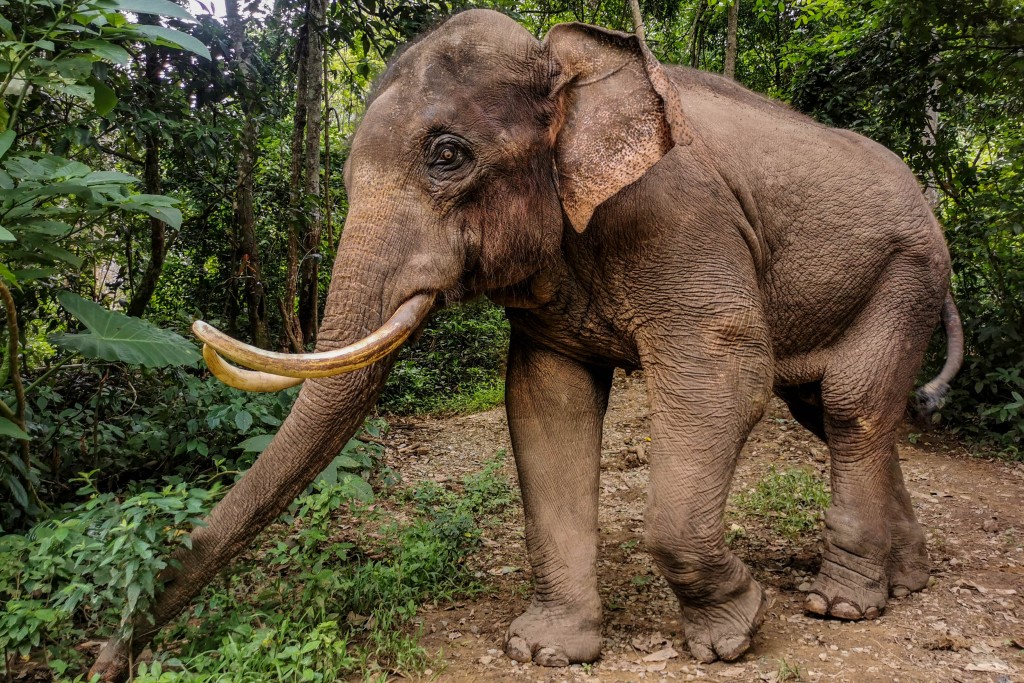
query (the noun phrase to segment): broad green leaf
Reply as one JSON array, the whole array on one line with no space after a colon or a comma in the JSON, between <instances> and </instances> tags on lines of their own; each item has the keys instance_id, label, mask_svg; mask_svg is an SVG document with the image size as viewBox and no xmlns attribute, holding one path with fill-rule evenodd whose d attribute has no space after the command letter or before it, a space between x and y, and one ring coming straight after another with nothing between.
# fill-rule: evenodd
<instances>
[{"instance_id":1,"label":"broad green leaf","mask_svg":"<svg viewBox=\"0 0 1024 683\"><path fill-rule=\"evenodd\" d=\"M352 493L353 497L364 502L372 502L374 495L373 489L367 482L357 475L351 474L347 474L343 479L343 485Z\"/></svg>"},{"instance_id":2,"label":"broad green leaf","mask_svg":"<svg viewBox=\"0 0 1024 683\"><path fill-rule=\"evenodd\" d=\"M62 292L58 298L61 304L87 328L88 332L76 334L59 334L51 336L51 341L63 348L80 353L89 358L117 361L148 367L189 366L197 364L201 356L193 345L176 333L159 328L144 320L127 316L122 313L105 309L101 306L69 292Z\"/></svg>"},{"instance_id":3,"label":"broad green leaf","mask_svg":"<svg viewBox=\"0 0 1024 683\"><path fill-rule=\"evenodd\" d=\"M167 224L174 229L180 228L182 221L182 216L180 211L174 207L157 206L149 204L142 204L136 201L132 200L121 205L125 209L143 212Z\"/></svg>"},{"instance_id":4,"label":"broad green leaf","mask_svg":"<svg viewBox=\"0 0 1024 683\"><path fill-rule=\"evenodd\" d=\"M17 284L17 279L12 271L4 264L0 262L0 278L7 280L10 284L15 285Z\"/></svg>"},{"instance_id":5,"label":"broad green leaf","mask_svg":"<svg viewBox=\"0 0 1024 683\"><path fill-rule=\"evenodd\" d=\"M7 419L0 416L0 435L11 437L22 440L29 440L30 436L14 423Z\"/></svg>"},{"instance_id":6,"label":"broad green leaf","mask_svg":"<svg viewBox=\"0 0 1024 683\"><path fill-rule=\"evenodd\" d=\"M168 44L185 49L209 60L211 56L207 47L193 36L167 27L140 24L136 24L131 27L133 33L151 39L155 42Z\"/></svg>"},{"instance_id":7,"label":"broad green leaf","mask_svg":"<svg viewBox=\"0 0 1024 683\"><path fill-rule=\"evenodd\" d=\"M358 469L362 466L357 461L346 455L342 454L339 455L333 460L332 465L339 468L350 470Z\"/></svg>"},{"instance_id":8,"label":"broad green leaf","mask_svg":"<svg viewBox=\"0 0 1024 683\"><path fill-rule=\"evenodd\" d=\"M235 414L235 423L239 431L245 432L253 425L253 417L249 412L242 410Z\"/></svg>"},{"instance_id":9,"label":"broad green leaf","mask_svg":"<svg viewBox=\"0 0 1024 683\"><path fill-rule=\"evenodd\" d=\"M93 102L95 110L100 116L104 116L112 111L118 100L117 96L111 88L97 78L90 78L89 82L92 86L94 90L94 98Z\"/></svg>"},{"instance_id":10,"label":"broad green leaf","mask_svg":"<svg viewBox=\"0 0 1024 683\"><path fill-rule=\"evenodd\" d=\"M28 282L36 280L49 278L57 273L57 270L52 268L30 268L26 269L21 269L14 271L14 275L17 280L21 282Z\"/></svg>"},{"instance_id":11,"label":"broad green leaf","mask_svg":"<svg viewBox=\"0 0 1024 683\"><path fill-rule=\"evenodd\" d=\"M47 257L56 261L61 261L70 265L77 269L81 267L84 262L82 258L64 248L49 243L44 242L36 244L36 248Z\"/></svg>"},{"instance_id":12,"label":"broad green leaf","mask_svg":"<svg viewBox=\"0 0 1024 683\"><path fill-rule=\"evenodd\" d=\"M16 241L15 235L5 228L0 225L0 242L7 242Z\"/></svg>"},{"instance_id":13,"label":"broad green leaf","mask_svg":"<svg viewBox=\"0 0 1024 683\"><path fill-rule=\"evenodd\" d=\"M72 47L85 50L90 50L94 55L118 65L123 66L127 65L130 61L130 55L125 49L108 41L97 39L91 39L74 43Z\"/></svg>"},{"instance_id":14,"label":"broad green leaf","mask_svg":"<svg viewBox=\"0 0 1024 683\"><path fill-rule=\"evenodd\" d=\"M29 501L27 493L23 485L13 473L8 473L6 477L7 487L16 501L23 509L28 507ZM36 615L41 610L36 611Z\"/></svg>"},{"instance_id":15,"label":"broad green leaf","mask_svg":"<svg viewBox=\"0 0 1024 683\"><path fill-rule=\"evenodd\" d=\"M59 92L73 97L91 102L94 98L94 89L88 86L73 84L66 84L58 82L49 82L47 87Z\"/></svg>"},{"instance_id":16,"label":"broad green leaf","mask_svg":"<svg viewBox=\"0 0 1024 683\"><path fill-rule=\"evenodd\" d=\"M97 184L118 183L123 183L125 184L138 182L138 178L126 173L115 171L94 171L83 177L81 181L87 185L92 186Z\"/></svg>"},{"instance_id":17,"label":"broad green leaf","mask_svg":"<svg viewBox=\"0 0 1024 683\"><path fill-rule=\"evenodd\" d=\"M274 437L274 434L265 434L263 435L255 436L245 440L239 444L239 448L246 452L250 452L261 453L270 443Z\"/></svg>"},{"instance_id":18,"label":"broad green leaf","mask_svg":"<svg viewBox=\"0 0 1024 683\"><path fill-rule=\"evenodd\" d=\"M115 0L115 6L118 10L132 12L139 14L149 14L167 17L171 17L187 19L194 18L182 7L166 0Z\"/></svg>"},{"instance_id":19,"label":"broad green leaf","mask_svg":"<svg viewBox=\"0 0 1024 683\"><path fill-rule=\"evenodd\" d=\"M14 130L7 130L0 134L0 158L2 158L10 148L14 141L16 135Z\"/></svg>"}]
</instances>

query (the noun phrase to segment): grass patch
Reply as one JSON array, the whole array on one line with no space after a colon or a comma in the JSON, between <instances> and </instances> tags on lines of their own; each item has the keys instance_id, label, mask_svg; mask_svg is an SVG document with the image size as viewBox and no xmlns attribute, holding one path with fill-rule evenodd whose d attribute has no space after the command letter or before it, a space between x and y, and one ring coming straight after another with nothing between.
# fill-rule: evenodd
<instances>
[{"instance_id":1,"label":"grass patch","mask_svg":"<svg viewBox=\"0 0 1024 683\"><path fill-rule=\"evenodd\" d=\"M788 537L793 538L816 528L823 512L830 505L830 496L823 481L810 471L803 469L792 469L780 471L773 466L754 488L736 495L733 500L737 508L746 514L767 519L773 528Z\"/></svg>"}]
</instances>

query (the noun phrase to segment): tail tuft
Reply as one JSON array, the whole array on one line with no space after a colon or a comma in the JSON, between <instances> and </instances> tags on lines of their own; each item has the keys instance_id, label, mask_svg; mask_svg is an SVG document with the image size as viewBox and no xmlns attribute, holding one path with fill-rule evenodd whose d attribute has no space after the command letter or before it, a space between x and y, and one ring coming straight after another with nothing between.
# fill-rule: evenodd
<instances>
[{"instance_id":1,"label":"tail tuft","mask_svg":"<svg viewBox=\"0 0 1024 683\"><path fill-rule=\"evenodd\" d=\"M936 382L932 381L919 389L915 392L912 407L917 419L927 422L930 417L944 405L946 395L950 388L949 384L942 382Z\"/></svg>"},{"instance_id":2,"label":"tail tuft","mask_svg":"<svg viewBox=\"0 0 1024 683\"><path fill-rule=\"evenodd\" d=\"M949 383L957 373L962 365L964 349L963 333L959 315L951 294L947 293L941 315L947 339L947 360L939 375L916 391L912 403L912 408L918 419L926 423L933 413L942 407L950 387Z\"/></svg>"}]
</instances>

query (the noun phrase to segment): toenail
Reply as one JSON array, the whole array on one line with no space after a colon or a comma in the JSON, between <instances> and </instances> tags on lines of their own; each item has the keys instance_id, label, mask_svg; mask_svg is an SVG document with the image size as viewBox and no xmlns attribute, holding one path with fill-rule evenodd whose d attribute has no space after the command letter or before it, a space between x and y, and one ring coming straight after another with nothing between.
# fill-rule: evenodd
<instances>
[{"instance_id":1,"label":"toenail","mask_svg":"<svg viewBox=\"0 0 1024 683\"><path fill-rule=\"evenodd\" d=\"M878 617L880 613L879 609L873 606L866 609L864 613L864 618L869 619L874 619Z\"/></svg>"},{"instance_id":2,"label":"toenail","mask_svg":"<svg viewBox=\"0 0 1024 683\"><path fill-rule=\"evenodd\" d=\"M908 588L904 586L894 586L891 591L892 596L897 598L901 598L905 597L911 593Z\"/></svg>"},{"instance_id":3,"label":"toenail","mask_svg":"<svg viewBox=\"0 0 1024 683\"><path fill-rule=\"evenodd\" d=\"M847 620L857 620L863 618L865 615L856 605L848 601L840 600L833 604L830 611L831 615L837 618Z\"/></svg>"},{"instance_id":4,"label":"toenail","mask_svg":"<svg viewBox=\"0 0 1024 683\"><path fill-rule=\"evenodd\" d=\"M568 656L560 649L548 647L539 649L534 658L534 662L539 665L549 667L564 667L569 665Z\"/></svg>"},{"instance_id":5,"label":"toenail","mask_svg":"<svg viewBox=\"0 0 1024 683\"><path fill-rule=\"evenodd\" d=\"M523 638L519 636L513 636L508 639L505 648L506 655L511 659L522 663L531 662L531 649Z\"/></svg>"},{"instance_id":6,"label":"toenail","mask_svg":"<svg viewBox=\"0 0 1024 683\"><path fill-rule=\"evenodd\" d=\"M746 637L735 636L722 639L716 643L716 651L721 659L727 661L732 661L736 659L749 649L751 643L750 638Z\"/></svg>"},{"instance_id":7,"label":"toenail","mask_svg":"<svg viewBox=\"0 0 1024 683\"><path fill-rule=\"evenodd\" d=\"M812 613L824 616L828 614L829 606L828 601L822 594L815 592L810 592L807 596L805 603L805 609Z\"/></svg>"},{"instance_id":8,"label":"toenail","mask_svg":"<svg viewBox=\"0 0 1024 683\"><path fill-rule=\"evenodd\" d=\"M714 651L708 645L694 641L689 641L688 644L690 650L693 657L702 663L709 664L717 660L718 658Z\"/></svg>"}]
</instances>

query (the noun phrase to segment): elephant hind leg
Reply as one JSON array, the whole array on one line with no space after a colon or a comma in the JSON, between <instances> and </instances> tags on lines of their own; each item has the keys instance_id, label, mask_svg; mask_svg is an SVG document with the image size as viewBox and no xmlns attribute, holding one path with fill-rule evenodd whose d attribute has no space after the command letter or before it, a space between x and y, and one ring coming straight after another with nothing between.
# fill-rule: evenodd
<instances>
[{"instance_id":1,"label":"elephant hind leg","mask_svg":"<svg viewBox=\"0 0 1024 683\"><path fill-rule=\"evenodd\" d=\"M922 303L924 293L909 291L894 281L883 287L836 347L822 381L824 428L831 455L832 507L826 512L823 563L805 605L809 612L844 619L874 618L884 610L890 590L898 596L926 586L928 562L923 533L914 515L900 469L896 443L907 400L935 319Z\"/></svg>"}]
</instances>

